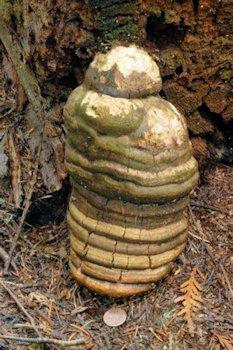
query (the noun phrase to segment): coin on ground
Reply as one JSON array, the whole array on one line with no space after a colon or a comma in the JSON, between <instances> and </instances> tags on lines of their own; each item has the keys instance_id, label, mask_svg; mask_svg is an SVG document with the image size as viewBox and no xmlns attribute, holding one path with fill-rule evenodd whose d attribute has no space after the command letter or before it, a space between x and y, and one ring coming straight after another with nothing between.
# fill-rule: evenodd
<instances>
[{"instance_id":1,"label":"coin on ground","mask_svg":"<svg viewBox=\"0 0 233 350\"><path fill-rule=\"evenodd\" d=\"M105 313L103 317L105 324L111 327L116 327L121 325L125 322L127 317L126 313L123 309L114 307L105 312Z\"/></svg>"}]
</instances>

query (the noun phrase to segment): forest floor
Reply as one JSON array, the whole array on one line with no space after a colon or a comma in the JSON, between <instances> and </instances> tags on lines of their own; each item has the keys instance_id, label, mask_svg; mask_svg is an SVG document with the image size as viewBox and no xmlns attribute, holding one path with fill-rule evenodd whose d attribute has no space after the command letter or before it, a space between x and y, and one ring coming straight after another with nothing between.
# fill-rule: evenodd
<instances>
[{"instance_id":1,"label":"forest floor","mask_svg":"<svg viewBox=\"0 0 233 350\"><path fill-rule=\"evenodd\" d=\"M73 341L83 338L86 344L69 346L52 344L37 344L18 340L0 339L0 349L37 349L76 349L137 350L143 349L164 350L210 349L214 350L233 349L233 255L232 225L233 217L233 169L225 165L219 165L206 175L204 184L197 188L192 196L189 212L190 224L188 244L185 251L175 263L172 271L166 279L157 284L148 294L127 298L111 298L94 294L76 283L69 273L68 262L69 241L65 222L58 224L50 223L42 227L25 226L18 242L16 255L8 276L3 275L3 263L0 259L0 334L25 338L30 337L38 337L38 333L45 337ZM103 314L113 306L120 307L127 312L127 320L122 326L111 328L104 323ZM3 225L0 234L4 249L8 252L12 239L7 226ZM175 302L177 298L185 295L180 286L187 280L186 308L182 305L182 301ZM200 303L194 309L195 300Z\"/></svg>"}]
</instances>

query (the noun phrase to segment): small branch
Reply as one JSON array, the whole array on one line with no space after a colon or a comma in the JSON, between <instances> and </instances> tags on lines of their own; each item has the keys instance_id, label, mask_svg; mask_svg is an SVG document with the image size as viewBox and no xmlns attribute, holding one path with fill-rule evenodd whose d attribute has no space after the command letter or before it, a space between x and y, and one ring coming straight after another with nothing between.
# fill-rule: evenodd
<instances>
[{"instance_id":1,"label":"small branch","mask_svg":"<svg viewBox=\"0 0 233 350\"><path fill-rule=\"evenodd\" d=\"M2 335L0 333L0 338L5 339L12 340L29 343L41 343L45 344L45 343L49 344L53 344L63 346L67 346L82 345L87 344L87 341L83 338L78 339L74 340L62 340L51 338L44 337L32 338L16 337L18 336Z\"/></svg>"},{"instance_id":2,"label":"small branch","mask_svg":"<svg viewBox=\"0 0 233 350\"><path fill-rule=\"evenodd\" d=\"M214 207L207 204L203 204L195 201L191 201L190 205L193 207L197 207L213 211L218 212L222 214L228 215L229 216L233 216L233 212L229 211L223 210L219 208Z\"/></svg>"},{"instance_id":3,"label":"small branch","mask_svg":"<svg viewBox=\"0 0 233 350\"><path fill-rule=\"evenodd\" d=\"M0 283L2 286L8 293L16 303L21 310L29 320L33 328L39 337L41 337L41 334L36 325L34 321L34 320L21 303L16 296L11 290L9 287L7 287L0 279Z\"/></svg>"}]
</instances>

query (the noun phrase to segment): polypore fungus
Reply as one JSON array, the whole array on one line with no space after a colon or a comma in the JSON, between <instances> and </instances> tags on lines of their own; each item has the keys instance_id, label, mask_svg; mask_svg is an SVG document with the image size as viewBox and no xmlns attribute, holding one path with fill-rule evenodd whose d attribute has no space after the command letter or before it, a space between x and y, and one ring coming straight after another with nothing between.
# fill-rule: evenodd
<instances>
[{"instance_id":1,"label":"polypore fungus","mask_svg":"<svg viewBox=\"0 0 233 350\"><path fill-rule=\"evenodd\" d=\"M197 162L192 156L185 119L173 105L158 95L162 85L158 67L152 58L143 50L135 46L125 47L119 46L104 54L97 54L87 71L84 83L72 92L64 109L65 120L68 136L66 147L66 165L70 175L73 188L67 216L71 244L70 265L71 271L78 282L95 291L113 296L126 296L143 292L150 289L155 281L165 277L171 268L171 263L185 248L188 222L185 214L190 192L198 182Z\"/></svg>"}]
</instances>

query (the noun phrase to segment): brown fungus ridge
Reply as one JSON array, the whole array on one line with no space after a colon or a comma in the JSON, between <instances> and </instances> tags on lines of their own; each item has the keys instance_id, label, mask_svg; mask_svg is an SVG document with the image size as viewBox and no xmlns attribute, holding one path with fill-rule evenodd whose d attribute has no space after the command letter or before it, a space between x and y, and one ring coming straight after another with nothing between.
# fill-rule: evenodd
<instances>
[{"instance_id":1,"label":"brown fungus ridge","mask_svg":"<svg viewBox=\"0 0 233 350\"><path fill-rule=\"evenodd\" d=\"M71 201L77 209L78 209L87 217L95 219L103 220L107 223L112 223L124 227L133 227L138 228L139 222L143 223L143 227L148 228L148 229L162 226L176 221L182 217L184 209L177 210L171 215L168 213L166 214L164 209L163 215L156 214L156 207L153 207L153 216L146 216L146 208L142 208L143 212L137 211L133 212L133 209L131 205L131 214L127 216L127 212L123 212L125 208L123 204L122 208L122 212L119 213L112 211L110 207L110 200L105 207L100 209L96 207L93 203L86 200L79 192L75 191L75 194L72 195ZM122 202L119 201L118 205L121 205ZM175 206L177 206L177 202Z\"/></svg>"},{"instance_id":2,"label":"brown fungus ridge","mask_svg":"<svg viewBox=\"0 0 233 350\"><path fill-rule=\"evenodd\" d=\"M198 182L199 176L197 172L180 184L172 183L156 186L141 186L129 181L120 181L115 177L101 173L93 173L75 165L66 162L67 170L72 173L71 182L74 187L78 184L85 186L89 190L105 196L110 199L119 198L125 201L130 201L136 203L148 203L153 202L155 197L158 203L166 203L166 201L171 201L177 198L181 198L189 194Z\"/></svg>"},{"instance_id":3,"label":"brown fungus ridge","mask_svg":"<svg viewBox=\"0 0 233 350\"><path fill-rule=\"evenodd\" d=\"M121 47L114 48L106 55L98 54L89 68L83 84L74 90L68 100L64 110L65 120L68 136L66 151L66 166L69 171L73 188L67 216L71 244L70 267L72 273L78 282L97 292L115 296L126 296L144 292L152 288L154 282L165 277L171 269L172 263L184 249L187 238L188 221L185 215L189 194L198 182L197 162L192 155L185 119L173 105L159 97L158 93L161 88L161 79L157 65L147 53L135 46Z\"/></svg>"},{"instance_id":4,"label":"brown fungus ridge","mask_svg":"<svg viewBox=\"0 0 233 350\"><path fill-rule=\"evenodd\" d=\"M81 195L85 200L86 202L90 202L93 207L103 211L107 208L108 212L116 214L118 216L122 215L122 208L124 213L124 217L128 217L135 218L139 216L143 218L143 219L152 218L155 222L158 218L175 214L179 212L184 212L184 211L188 204L189 200L187 196L177 200L160 205L156 202L152 202L148 204L136 204L131 202L127 202L115 199L116 200L108 200L104 197L96 194L96 193L89 191L83 186L78 185L73 190L70 202L75 204L76 199Z\"/></svg>"},{"instance_id":5,"label":"brown fungus ridge","mask_svg":"<svg viewBox=\"0 0 233 350\"><path fill-rule=\"evenodd\" d=\"M67 167L69 167L69 163L90 171L94 173L102 173L111 175L116 176L120 179L127 181L131 181L136 184L149 187L163 185L171 183L182 183L189 178L196 172L197 168L197 164L194 158L190 157L188 161L176 166L168 166L167 168L160 171L146 171L130 168L124 165L122 165L116 162L112 162L105 160L96 160L92 161L85 157L77 151L75 152L73 148L67 143L66 153L66 157Z\"/></svg>"},{"instance_id":6,"label":"brown fungus ridge","mask_svg":"<svg viewBox=\"0 0 233 350\"><path fill-rule=\"evenodd\" d=\"M111 253L112 253L114 249L114 253L124 254L129 256L134 255L140 256L149 253L149 255L154 255L162 253L175 248L186 241L187 235L187 231L184 231L169 240L160 242L152 243L147 242L138 244L137 242L132 242L124 240L120 240L117 238L109 238L103 235L98 232L94 233L89 234L88 230L83 227L73 220L71 216L70 217L68 213L68 221L69 225L72 229L73 234L72 238L77 241L75 242L78 244L86 243L87 241L90 246L98 248Z\"/></svg>"},{"instance_id":7,"label":"brown fungus ridge","mask_svg":"<svg viewBox=\"0 0 233 350\"><path fill-rule=\"evenodd\" d=\"M78 266L74 265L72 261L70 261L70 270L75 279L81 284L93 291L102 294L106 294L113 297L125 297L138 294L144 293L148 291L152 288L153 284L151 283L134 283L128 284L119 282L121 281L115 283L107 281L102 280L94 277L91 277L81 271L81 270Z\"/></svg>"}]
</instances>

